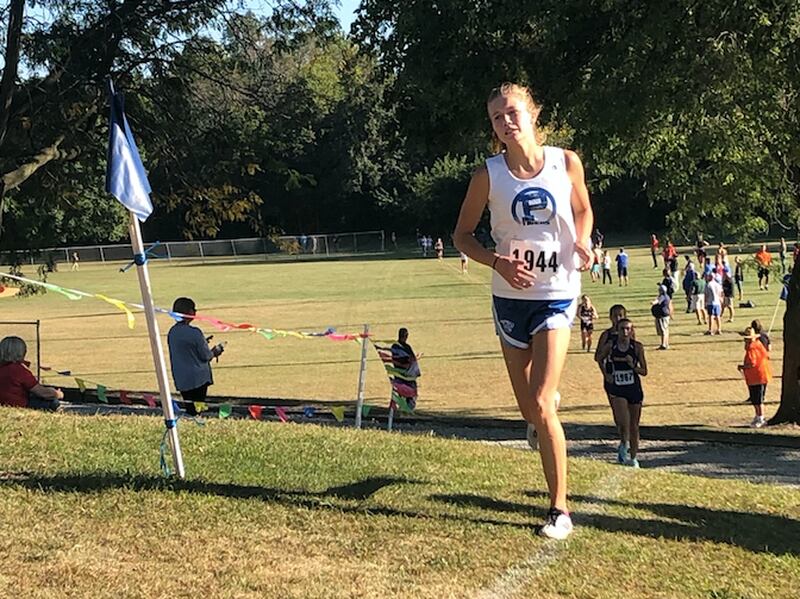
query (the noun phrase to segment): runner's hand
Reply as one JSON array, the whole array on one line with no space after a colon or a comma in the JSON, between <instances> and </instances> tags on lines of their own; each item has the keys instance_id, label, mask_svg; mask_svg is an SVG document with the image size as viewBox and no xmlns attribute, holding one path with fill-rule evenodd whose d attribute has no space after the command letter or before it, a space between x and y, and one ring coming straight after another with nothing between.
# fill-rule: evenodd
<instances>
[{"instance_id":1,"label":"runner's hand","mask_svg":"<svg viewBox=\"0 0 800 599\"><path fill-rule=\"evenodd\" d=\"M526 289L531 287L535 283L536 276L524 268L525 262L522 260L514 259L507 256L499 256L494 268L514 289Z\"/></svg>"},{"instance_id":2,"label":"runner's hand","mask_svg":"<svg viewBox=\"0 0 800 599\"><path fill-rule=\"evenodd\" d=\"M593 252L585 242L575 242L574 247L576 253L580 259L580 265L579 269L582 271L589 270L593 260Z\"/></svg>"}]
</instances>

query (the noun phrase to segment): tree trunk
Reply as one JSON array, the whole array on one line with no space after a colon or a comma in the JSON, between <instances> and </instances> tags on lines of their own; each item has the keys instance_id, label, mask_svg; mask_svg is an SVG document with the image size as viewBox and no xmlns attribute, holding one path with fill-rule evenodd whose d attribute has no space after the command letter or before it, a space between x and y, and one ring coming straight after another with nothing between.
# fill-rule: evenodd
<instances>
[{"instance_id":1,"label":"tree trunk","mask_svg":"<svg viewBox=\"0 0 800 599\"><path fill-rule=\"evenodd\" d=\"M9 19L5 49L3 74L0 80L0 147L2 147L8 129L10 110L16 87L20 51L21 33L25 0L11 0L9 14Z\"/></svg>"},{"instance_id":2,"label":"tree trunk","mask_svg":"<svg viewBox=\"0 0 800 599\"><path fill-rule=\"evenodd\" d=\"M784 330L783 334L784 346L784 355L782 375L782 389L780 405L777 412L769 421L769 425L785 423L795 423L800 424L800 260L796 260L793 267L784 319Z\"/></svg>"}]
</instances>

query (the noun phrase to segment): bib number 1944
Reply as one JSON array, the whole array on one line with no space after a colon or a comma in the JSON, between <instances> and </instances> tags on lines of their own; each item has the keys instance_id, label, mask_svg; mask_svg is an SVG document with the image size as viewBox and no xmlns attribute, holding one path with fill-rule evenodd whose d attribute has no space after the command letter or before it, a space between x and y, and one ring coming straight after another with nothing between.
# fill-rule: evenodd
<instances>
[{"instance_id":1,"label":"bib number 1944","mask_svg":"<svg viewBox=\"0 0 800 599\"><path fill-rule=\"evenodd\" d=\"M528 271L532 271L536 270L544 274L548 270L554 274L558 272L559 267L558 252L552 249L543 247L533 247L523 242L511 242L510 254L513 259L524 261L523 268Z\"/></svg>"}]
</instances>

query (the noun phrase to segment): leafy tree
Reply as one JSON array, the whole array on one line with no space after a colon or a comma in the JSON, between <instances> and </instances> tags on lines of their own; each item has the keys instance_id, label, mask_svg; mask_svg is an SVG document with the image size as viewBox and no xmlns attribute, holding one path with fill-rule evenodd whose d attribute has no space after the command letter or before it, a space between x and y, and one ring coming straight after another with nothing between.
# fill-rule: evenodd
<instances>
[{"instance_id":1,"label":"leafy tree","mask_svg":"<svg viewBox=\"0 0 800 599\"><path fill-rule=\"evenodd\" d=\"M36 1L11 0L3 16L6 33L3 74L0 84L0 220L10 206L16 215L34 212L37 199L27 193L23 187L32 177L49 179L38 186L75 190L76 177L61 178L60 164L88 154L82 162L87 174L97 172L99 161L96 148L106 146L101 134L105 115L105 79L115 76L124 87L131 78L144 72L156 62L168 59L190 34L202 26L224 4L224 0L43 0ZM39 9L48 16L43 19L24 19L25 4ZM59 203L64 197L63 216L70 214L70 194L52 193ZM56 239L67 234L70 226L78 226L78 222L70 221L70 225L53 232ZM82 196L83 208L99 195ZM98 209L105 218L108 210ZM116 233L113 229L108 232L112 239ZM83 212L82 221L91 214ZM84 177L83 186L90 185Z\"/></svg>"}]
</instances>

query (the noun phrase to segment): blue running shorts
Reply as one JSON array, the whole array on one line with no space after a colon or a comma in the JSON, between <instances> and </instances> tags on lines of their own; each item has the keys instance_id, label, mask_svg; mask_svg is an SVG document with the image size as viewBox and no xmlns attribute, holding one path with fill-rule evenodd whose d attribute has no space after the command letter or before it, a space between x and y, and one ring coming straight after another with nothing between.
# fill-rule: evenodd
<instances>
[{"instance_id":1,"label":"blue running shorts","mask_svg":"<svg viewBox=\"0 0 800 599\"><path fill-rule=\"evenodd\" d=\"M521 349L527 349L530 345L531 337L541 330L548 330L571 327L575 318L577 309L577 299L555 300L529 300L504 298L493 296L493 314L496 332L506 344Z\"/></svg>"}]
</instances>

